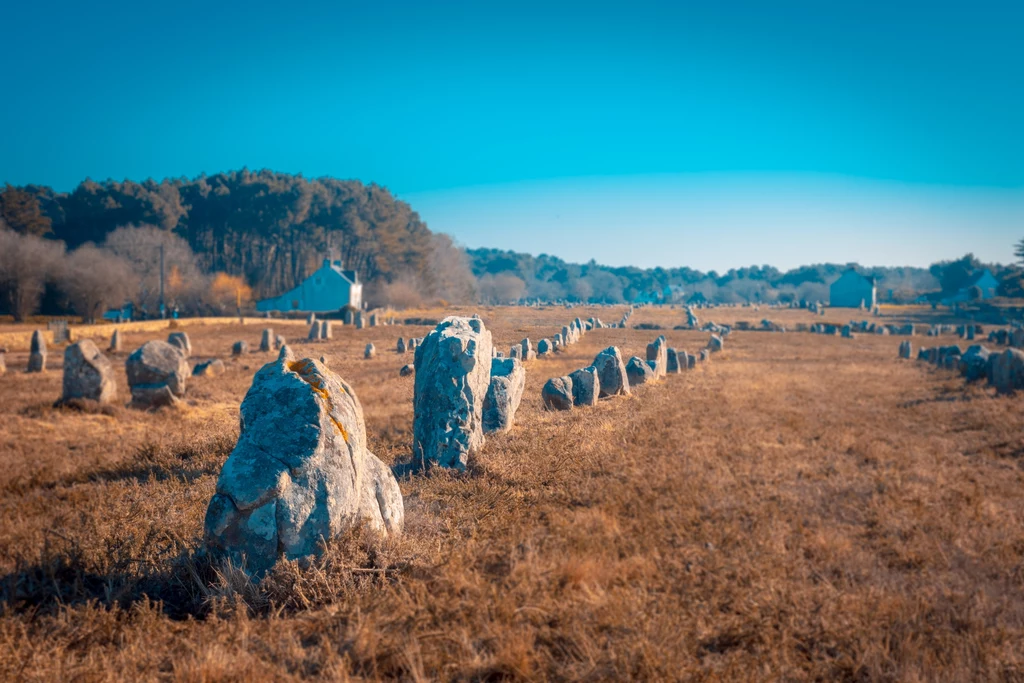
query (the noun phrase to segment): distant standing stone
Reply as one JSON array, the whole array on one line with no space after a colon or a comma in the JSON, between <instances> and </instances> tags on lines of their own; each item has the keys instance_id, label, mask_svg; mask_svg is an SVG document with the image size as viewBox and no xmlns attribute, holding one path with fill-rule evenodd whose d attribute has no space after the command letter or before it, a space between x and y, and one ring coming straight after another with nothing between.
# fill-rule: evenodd
<instances>
[{"instance_id":1,"label":"distant standing stone","mask_svg":"<svg viewBox=\"0 0 1024 683\"><path fill-rule=\"evenodd\" d=\"M186 332L171 332L168 337L168 343L178 348L186 359L192 355L192 348L189 336Z\"/></svg>"},{"instance_id":2,"label":"distant standing stone","mask_svg":"<svg viewBox=\"0 0 1024 683\"><path fill-rule=\"evenodd\" d=\"M482 416L484 433L507 432L512 428L525 386L526 372L519 358L510 357L506 359L492 359L490 383L484 400Z\"/></svg>"},{"instance_id":3,"label":"distant standing stone","mask_svg":"<svg viewBox=\"0 0 1024 683\"><path fill-rule=\"evenodd\" d=\"M510 351L508 357L511 359L521 359L522 348L520 344L515 344L510 347Z\"/></svg>"},{"instance_id":4,"label":"distant standing stone","mask_svg":"<svg viewBox=\"0 0 1024 683\"><path fill-rule=\"evenodd\" d=\"M274 342L274 349L277 350L286 345L286 339L281 335L275 335Z\"/></svg>"},{"instance_id":5,"label":"distant standing stone","mask_svg":"<svg viewBox=\"0 0 1024 683\"><path fill-rule=\"evenodd\" d=\"M583 407L597 405L600 388L600 384L597 370L593 365L573 371L569 376L572 382L572 393L574 406Z\"/></svg>"},{"instance_id":6,"label":"distant standing stone","mask_svg":"<svg viewBox=\"0 0 1024 683\"><path fill-rule=\"evenodd\" d=\"M675 348L666 348L666 372L669 374L677 374L681 372L680 361L680 355ZM682 362L685 364L685 357Z\"/></svg>"},{"instance_id":7,"label":"distant standing stone","mask_svg":"<svg viewBox=\"0 0 1024 683\"><path fill-rule=\"evenodd\" d=\"M665 336L659 336L655 341L647 345L646 354L648 361L654 361L655 378L659 378L665 375L667 371L667 350Z\"/></svg>"},{"instance_id":8,"label":"distant standing stone","mask_svg":"<svg viewBox=\"0 0 1024 683\"><path fill-rule=\"evenodd\" d=\"M402 354L406 353L406 345L404 339L400 337L397 342L396 349L397 353Z\"/></svg>"},{"instance_id":9,"label":"distant standing stone","mask_svg":"<svg viewBox=\"0 0 1024 683\"><path fill-rule=\"evenodd\" d=\"M592 364L596 369L598 374L600 397L605 397L617 395L630 395L630 386L625 367L619 348L612 346L598 353Z\"/></svg>"},{"instance_id":10,"label":"distant standing stone","mask_svg":"<svg viewBox=\"0 0 1024 683\"><path fill-rule=\"evenodd\" d=\"M715 335L711 335L707 348L712 352L719 352L723 350L724 343L721 337Z\"/></svg>"},{"instance_id":11,"label":"distant standing stone","mask_svg":"<svg viewBox=\"0 0 1024 683\"><path fill-rule=\"evenodd\" d=\"M312 325L316 321L316 317L315 313L310 313L307 318L307 323L308 325Z\"/></svg>"},{"instance_id":12,"label":"distant standing stone","mask_svg":"<svg viewBox=\"0 0 1024 683\"><path fill-rule=\"evenodd\" d=\"M321 324L320 338L324 340L332 339L333 338L331 321L327 320L323 320Z\"/></svg>"},{"instance_id":13,"label":"distant standing stone","mask_svg":"<svg viewBox=\"0 0 1024 683\"><path fill-rule=\"evenodd\" d=\"M492 336L480 318L447 317L417 346L415 358L414 420L413 463L421 468L433 465L464 470L470 454L483 445L482 415L483 403L489 386L492 357Z\"/></svg>"},{"instance_id":14,"label":"distant standing stone","mask_svg":"<svg viewBox=\"0 0 1024 683\"><path fill-rule=\"evenodd\" d=\"M543 356L549 354L551 351L551 342L547 339L541 339L538 343L537 347L537 351L539 355Z\"/></svg>"},{"instance_id":15,"label":"distant standing stone","mask_svg":"<svg viewBox=\"0 0 1024 683\"><path fill-rule=\"evenodd\" d=\"M373 343L367 343L364 352L364 359L371 359L375 357L376 353L375 347Z\"/></svg>"},{"instance_id":16,"label":"distant standing stone","mask_svg":"<svg viewBox=\"0 0 1024 683\"><path fill-rule=\"evenodd\" d=\"M905 340L900 343L899 348L899 357L902 359L910 359L912 355L912 347L911 342Z\"/></svg>"},{"instance_id":17,"label":"distant standing stone","mask_svg":"<svg viewBox=\"0 0 1024 683\"><path fill-rule=\"evenodd\" d=\"M232 347L232 356L240 356L249 353L249 347L247 342L243 340L235 342Z\"/></svg>"},{"instance_id":18,"label":"distant standing stone","mask_svg":"<svg viewBox=\"0 0 1024 683\"><path fill-rule=\"evenodd\" d=\"M214 377L222 374L226 371L226 367L222 360L218 359L213 359L195 365L192 372L192 376Z\"/></svg>"},{"instance_id":19,"label":"distant standing stone","mask_svg":"<svg viewBox=\"0 0 1024 683\"><path fill-rule=\"evenodd\" d=\"M274 340L274 333L272 328L265 328L262 332L260 346L260 351L265 353L271 351Z\"/></svg>"},{"instance_id":20,"label":"distant standing stone","mask_svg":"<svg viewBox=\"0 0 1024 683\"><path fill-rule=\"evenodd\" d=\"M536 354L534 350L530 338L524 338L520 343L522 351L521 357L523 361L530 361L536 359Z\"/></svg>"},{"instance_id":21,"label":"distant standing stone","mask_svg":"<svg viewBox=\"0 0 1024 683\"><path fill-rule=\"evenodd\" d=\"M103 404L111 403L117 397L117 388L111 364L91 340L85 339L66 347L64 357L62 401L66 402L73 399L87 399Z\"/></svg>"},{"instance_id":22,"label":"distant standing stone","mask_svg":"<svg viewBox=\"0 0 1024 683\"><path fill-rule=\"evenodd\" d=\"M318 341L321 337L321 326L319 322L314 320L311 324L307 338L308 341Z\"/></svg>"},{"instance_id":23,"label":"distant standing stone","mask_svg":"<svg viewBox=\"0 0 1024 683\"><path fill-rule=\"evenodd\" d=\"M30 349L30 355L27 370L30 373L44 372L46 368L46 360L47 354L45 338L40 330L35 330L32 335Z\"/></svg>"},{"instance_id":24,"label":"distant standing stone","mask_svg":"<svg viewBox=\"0 0 1024 683\"><path fill-rule=\"evenodd\" d=\"M542 388L542 398L546 409L551 410L571 410L573 406L573 382L569 376L550 378Z\"/></svg>"},{"instance_id":25,"label":"distant standing stone","mask_svg":"<svg viewBox=\"0 0 1024 683\"><path fill-rule=\"evenodd\" d=\"M120 329L115 329L111 337L109 348L108 350L113 353L117 353L121 352L122 348L122 342L120 333Z\"/></svg>"},{"instance_id":26,"label":"distant standing stone","mask_svg":"<svg viewBox=\"0 0 1024 683\"><path fill-rule=\"evenodd\" d=\"M151 341L144 344L130 355L126 361L126 370L128 382L131 389L133 406L146 408L177 403L177 398L184 395L189 368L188 364L178 348L162 341Z\"/></svg>"},{"instance_id":27,"label":"distant standing stone","mask_svg":"<svg viewBox=\"0 0 1024 683\"><path fill-rule=\"evenodd\" d=\"M413 364L405 364L400 370L400 376L405 377L414 374L415 369Z\"/></svg>"},{"instance_id":28,"label":"distant standing stone","mask_svg":"<svg viewBox=\"0 0 1024 683\"><path fill-rule=\"evenodd\" d=\"M356 329L362 329L365 327L364 316L363 312L360 310L355 313L355 325Z\"/></svg>"}]
</instances>

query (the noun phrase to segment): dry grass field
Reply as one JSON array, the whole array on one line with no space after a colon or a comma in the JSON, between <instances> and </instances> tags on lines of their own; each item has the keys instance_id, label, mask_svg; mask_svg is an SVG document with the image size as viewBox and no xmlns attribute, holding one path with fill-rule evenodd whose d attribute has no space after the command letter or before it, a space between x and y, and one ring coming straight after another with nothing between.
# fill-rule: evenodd
<instances>
[{"instance_id":1,"label":"dry grass field","mask_svg":"<svg viewBox=\"0 0 1024 683\"><path fill-rule=\"evenodd\" d=\"M404 477L406 533L385 542L356 533L331 544L317 561L279 565L259 586L199 556L203 517L221 465L237 437L238 406L256 370L275 355L257 353L230 361L231 342L245 338L256 349L262 323L189 326L196 360L219 356L230 366L225 376L191 380L186 409L144 413L119 407L101 412L51 407L60 394L62 350L51 347L51 371L42 376L23 373L28 348L12 345L0 395L0 680L274 680L324 677L337 680L1024 680L1024 397L999 397L946 371L896 358L899 338L863 334L852 340L799 333L734 332L710 363L589 409L556 414L543 411L539 392L546 379L588 364L599 349L617 344L628 359L662 332L672 346L695 352L709 335L670 330L686 317L680 309L637 309L630 323L660 322L666 331L601 329L554 358L529 362L526 394L512 433L491 437L466 473ZM365 411L371 450L387 463L410 458L413 381L397 373L413 356L393 352L398 336L422 336L429 327L337 328L331 343L293 346L297 356L321 356L355 388ZM617 322L623 309L478 308L501 350L522 337L549 337L577 315ZM806 312L728 309L701 313L702 321L817 321ZM125 333L125 352L116 358L122 398L128 398L122 361L141 342L167 336L160 328ZM281 328L287 337L304 337L304 325ZM361 358L367 341L377 344L377 359ZM838 310L820 321L846 322Z\"/></svg>"}]
</instances>

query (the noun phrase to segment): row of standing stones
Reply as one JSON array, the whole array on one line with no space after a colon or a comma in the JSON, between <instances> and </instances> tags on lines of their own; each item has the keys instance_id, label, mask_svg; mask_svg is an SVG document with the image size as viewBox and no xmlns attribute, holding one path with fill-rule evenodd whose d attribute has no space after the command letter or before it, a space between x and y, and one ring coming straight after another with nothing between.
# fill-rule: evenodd
<instances>
[{"instance_id":1,"label":"row of standing stones","mask_svg":"<svg viewBox=\"0 0 1024 683\"><path fill-rule=\"evenodd\" d=\"M920 348L916 356L917 360L960 373L968 382L985 380L1000 393L1011 393L1024 390L1024 344L1024 329L1017 328L1012 330L1002 329L990 332L988 339L991 343L1011 346L1001 351L991 349L981 344L973 344L963 349L958 345L950 345ZM956 330L962 339L973 340L982 333L979 326L965 326ZM899 344L898 355L900 359L911 359L913 355L912 343L907 339Z\"/></svg>"}]
</instances>

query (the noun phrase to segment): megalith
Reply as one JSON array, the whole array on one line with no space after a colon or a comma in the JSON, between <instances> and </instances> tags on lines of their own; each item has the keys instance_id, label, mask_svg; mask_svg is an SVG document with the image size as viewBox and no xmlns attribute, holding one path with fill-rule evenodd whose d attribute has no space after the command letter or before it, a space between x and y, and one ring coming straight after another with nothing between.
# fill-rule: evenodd
<instances>
[{"instance_id":1,"label":"megalith","mask_svg":"<svg viewBox=\"0 0 1024 683\"><path fill-rule=\"evenodd\" d=\"M117 388L111 364L90 339L84 339L65 348L62 389L62 403L75 399L87 399L103 404L112 403L117 397Z\"/></svg>"},{"instance_id":2,"label":"megalith","mask_svg":"<svg viewBox=\"0 0 1024 683\"><path fill-rule=\"evenodd\" d=\"M617 347L611 346L597 354L592 365L597 370L599 383L599 396L630 395L630 385L620 351Z\"/></svg>"},{"instance_id":3,"label":"megalith","mask_svg":"<svg viewBox=\"0 0 1024 683\"><path fill-rule=\"evenodd\" d=\"M549 379L542 388L542 398L546 409L551 410L571 410L573 406L573 398L572 379L566 376Z\"/></svg>"},{"instance_id":4,"label":"megalith","mask_svg":"<svg viewBox=\"0 0 1024 683\"><path fill-rule=\"evenodd\" d=\"M146 408L177 404L178 398L184 395L189 368L188 364L178 347L162 341L151 341L145 343L131 354L126 361L126 373L132 396L132 406Z\"/></svg>"},{"instance_id":5,"label":"megalith","mask_svg":"<svg viewBox=\"0 0 1024 683\"><path fill-rule=\"evenodd\" d=\"M507 432L512 428L517 410L520 404L525 386L526 372L522 362L517 358L496 358L491 360L490 383L484 400L482 416L484 433Z\"/></svg>"}]
</instances>

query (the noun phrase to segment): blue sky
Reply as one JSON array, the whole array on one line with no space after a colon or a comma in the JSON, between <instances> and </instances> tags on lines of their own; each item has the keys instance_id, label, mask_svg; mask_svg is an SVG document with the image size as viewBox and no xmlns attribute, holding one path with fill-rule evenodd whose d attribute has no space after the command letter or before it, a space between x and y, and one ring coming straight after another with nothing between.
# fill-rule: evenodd
<instances>
[{"instance_id":1,"label":"blue sky","mask_svg":"<svg viewBox=\"0 0 1024 683\"><path fill-rule=\"evenodd\" d=\"M3 8L6 102L0 109L0 182L48 184L65 191L82 179L190 176L245 166L376 181L413 203L434 230L447 231L466 244L552 253L574 260L725 269L731 266L853 260L881 264L921 264L971 251L986 259L1009 261L1024 222L1024 2L848 2L736 0L730 3L498 3L305 3L283 7L257 3L27 3Z\"/></svg>"}]
</instances>

